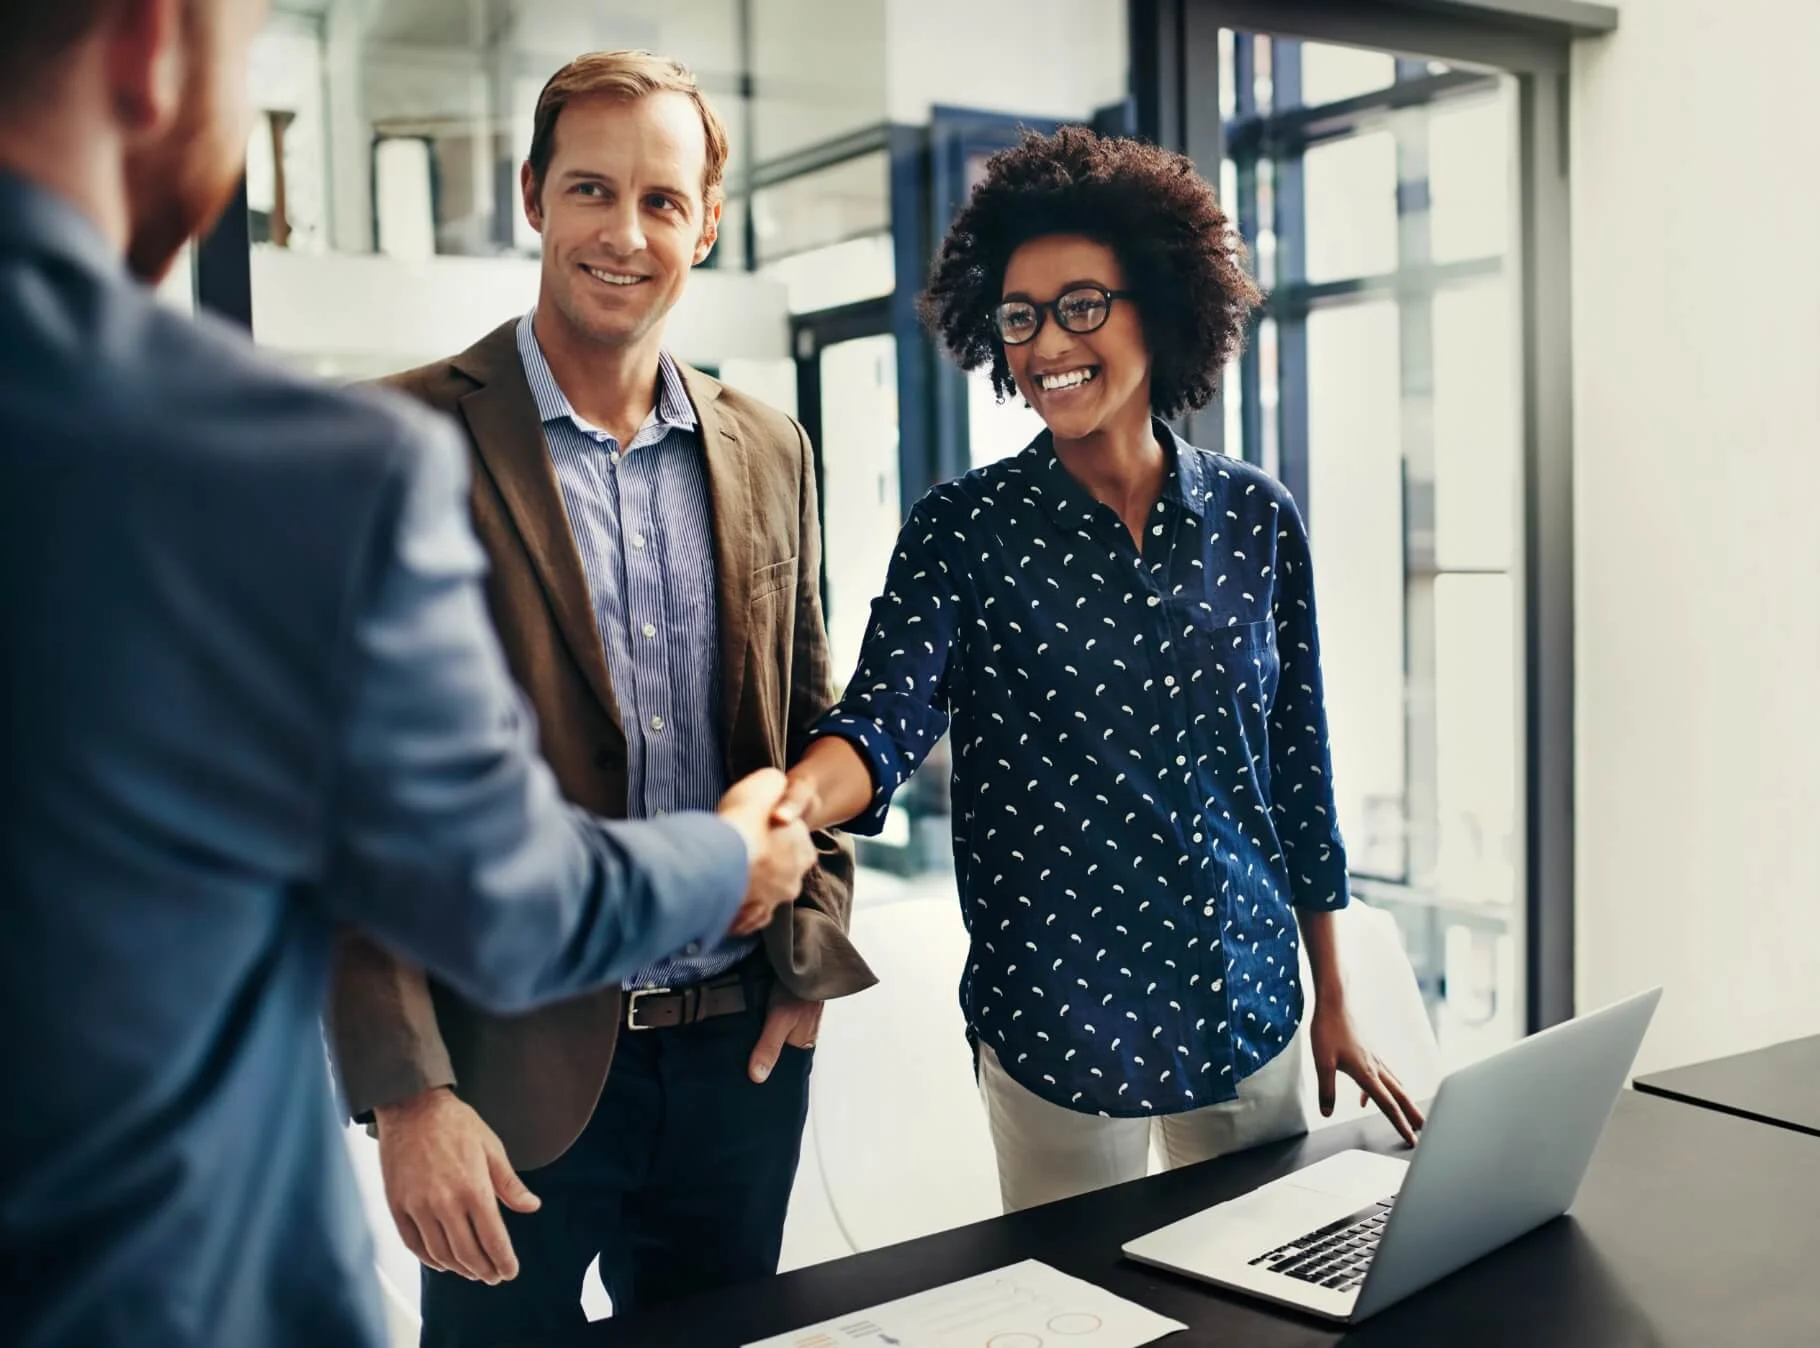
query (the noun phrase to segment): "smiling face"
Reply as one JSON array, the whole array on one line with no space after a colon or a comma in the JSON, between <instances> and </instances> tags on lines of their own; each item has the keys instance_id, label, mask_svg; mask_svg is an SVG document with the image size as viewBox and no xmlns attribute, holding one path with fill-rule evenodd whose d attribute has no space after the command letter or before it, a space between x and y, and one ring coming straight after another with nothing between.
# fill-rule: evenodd
<instances>
[{"instance_id":1,"label":"smiling face","mask_svg":"<svg viewBox=\"0 0 1820 1348\"><path fill-rule=\"evenodd\" d=\"M601 345L624 347L661 339L661 324L682 294L691 268L706 258L717 236L720 208L704 204L703 185L707 146L701 115L687 95L661 91L636 100L594 94L573 99L562 109L555 130L553 152L540 189L528 164L521 176L527 217L544 239L539 308L553 311L576 336Z\"/></svg>"},{"instance_id":2,"label":"smiling face","mask_svg":"<svg viewBox=\"0 0 1820 1348\"><path fill-rule=\"evenodd\" d=\"M1003 348L1015 385L1059 441L1081 441L1112 431L1132 431L1149 425L1151 361L1134 301L1113 299L1103 325L1085 334L1066 330L1053 312L1043 312L1040 328L1031 340ZM1014 251L1006 269L1001 298L1047 305L1069 291L1085 285L1116 293L1124 288L1126 278L1111 248L1082 236L1056 235L1029 240Z\"/></svg>"}]
</instances>

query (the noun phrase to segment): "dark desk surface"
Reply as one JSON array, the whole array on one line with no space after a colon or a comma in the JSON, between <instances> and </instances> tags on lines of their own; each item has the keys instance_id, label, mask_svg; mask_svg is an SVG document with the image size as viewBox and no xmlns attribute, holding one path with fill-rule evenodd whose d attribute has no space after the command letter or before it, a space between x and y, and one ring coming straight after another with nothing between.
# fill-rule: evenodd
<instances>
[{"instance_id":1,"label":"dark desk surface","mask_svg":"<svg viewBox=\"0 0 1820 1348\"><path fill-rule=\"evenodd\" d=\"M1709 1108L1820 1137L1820 1034L1755 1051L1636 1078L1635 1085L1639 1091Z\"/></svg>"},{"instance_id":2,"label":"dark desk surface","mask_svg":"<svg viewBox=\"0 0 1820 1348\"><path fill-rule=\"evenodd\" d=\"M1621 1098L1573 1212L1347 1332L1125 1261L1120 1243L1351 1145L1394 1152L1394 1137L1381 1121L1350 1125L1042 1208L790 1273L688 1303L601 1322L549 1343L550 1348L724 1348L779 1334L1033 1257L1191 1326L1161 1344L1301 1348L1336 1344L1497 1348L1708 1348L1720 1344L1814 1348L1820 1339L1820 1146L1798 1134L1626 1091Z\"/></svg>"}]
</instances>

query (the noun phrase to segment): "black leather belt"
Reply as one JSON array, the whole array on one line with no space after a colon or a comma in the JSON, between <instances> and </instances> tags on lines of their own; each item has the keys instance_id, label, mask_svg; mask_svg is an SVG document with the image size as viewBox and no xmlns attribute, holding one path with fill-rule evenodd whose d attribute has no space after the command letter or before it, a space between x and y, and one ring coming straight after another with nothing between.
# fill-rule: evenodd
<instances>
[{"instance_id":1,"label":"black leather belt","mask_svg":"<svg viewBox=\"0 0 1820 1348\"><path fill-rule=\"evenodd\" d=\"M628 991L624 998L623 1023L626 1029L636 1031L671 1028L687 1025L722 1016L741 1013L761 1003L762 984L750 976L734 973L699 984L681 988L648 988Z\"/></svg>"}]
</instances>

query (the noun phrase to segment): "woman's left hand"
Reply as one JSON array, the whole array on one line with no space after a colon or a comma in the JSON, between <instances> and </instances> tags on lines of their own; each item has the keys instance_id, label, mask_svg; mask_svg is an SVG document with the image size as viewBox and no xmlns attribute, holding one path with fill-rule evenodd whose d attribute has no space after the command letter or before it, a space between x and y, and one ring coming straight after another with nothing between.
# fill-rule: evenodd
<instances>
[{"instance_id":1,"label":"woman's left hand","mask_svg":"<svg viewBox=\"0 0 1820 1348\"><path fill-rule=\"evenodd\" d=\"M1415 1146L1417 1132L1424 1126L1425 1118L1389 1068L1362 1044L1343 1004L1322 1004L1318 999L1312 1020L1311 1044L1317 1075L1321 1116L1330 1118L1335 1104L1336 1074L1344 1071L1361 1089L1361 1104L1374 1101L1409 1145Z\"/></svg>"}]
</instances>

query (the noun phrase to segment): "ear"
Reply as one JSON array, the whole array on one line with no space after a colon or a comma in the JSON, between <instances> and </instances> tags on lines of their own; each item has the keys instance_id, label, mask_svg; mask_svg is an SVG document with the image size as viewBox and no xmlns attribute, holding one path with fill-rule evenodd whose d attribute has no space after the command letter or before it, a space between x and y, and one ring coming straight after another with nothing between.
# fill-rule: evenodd
<instances>
[{"instance_id":1,"label":"ear","mask_svg":"<svg viewBox=\"0 0 1820 1348\"><path fill-rule=\"evenodd\" d=\"M539 191L532 166L528 160L521 167L521 192L523 207L527 221L536 232L542 234L543 220Z\"/></svg>"},{"instance_id":2,"label":"ear","mask_svg":"<svg viewBox=\"0 0 1820 1348\"><path fill-rule=\"evenodd\" d=\"M709 255L717 241L722 213L722 202L716 201L705 209L702 231L694 251L693 265L700 265Z\"/></svg>"},{"instance_id":3,"label":"ear","mask_svg":"<svg viewBox=\"0 0 1820 1348\"><path fill-rule=\"evenodd\" d=\"M106 64L114 111L131 135L157 135L179 113L184 76L200 77L200 72L186 71L183 0L126 0L113 7L113 18L106 30Z\"/></svg>"}]
</instances>

